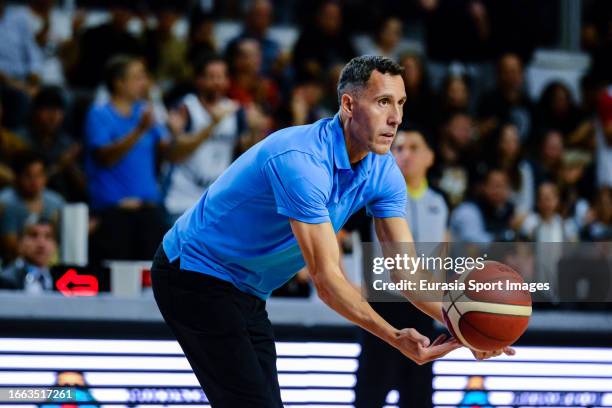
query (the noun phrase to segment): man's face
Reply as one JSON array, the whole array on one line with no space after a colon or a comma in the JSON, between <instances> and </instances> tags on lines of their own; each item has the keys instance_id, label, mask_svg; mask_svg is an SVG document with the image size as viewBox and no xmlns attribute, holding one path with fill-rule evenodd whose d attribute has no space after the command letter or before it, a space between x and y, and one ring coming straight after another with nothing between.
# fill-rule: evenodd
<instances>
[{"instance_id":1,"label":"man's face","mask_svg":"<svg viewBox=\"0 0 612 408\"><path fill-rule=\"evenodd\" d=\"M272 21L272 6L269 1L265 0L259 0L254 3L251 13L248 17L250 27L257 33L263 34L266 32Z\"/></svg>"},{"instance_id":2,"label":"man's face","mask_svg":"<svg viewBox=\"0 0 612 408\"><path fill-rule=\"evenodd\" d=\"M473 124L470 116L463 114L457 114L451 118L447 126L447 131L449 139L453 145L458 148L464 148L470 143L472 136Z\"/></svg>"},{"instance_id":3,"label":"man's face","mask_svg":"<svg viewBox=\"0 0 612 408\"><path fill-rule=\"evenodd\" d=\"M56 243L53 234L53 229L51 225L47 224L38 224L27 226L21 239L19 248L20 254L27 262L39 267L47 267L56 249Z\"/></svg>"},{"instance_id":4,"label":"man's face","mask_svg":"<svg viewBox=\"0 0 612 408\"><path fill-rule=\"evenodd\" d=\"M64 109L57 107L41 107L34 112L34 120L37 125L38 126L43 129L50 133L55 133L61 126L64 120Z\"/></svg>"},{"instance_id":5,"label":"man's face","mask_svg":"<svg viewBox=\"0 0 612 408\"><path fill-rule=\"evenodd\" d=\"M423 137L420 133L412 131L411 132L399 131L392 148L392 152L400 169L405 177L424 177L427 171L433 163L433 153L426 143Z\"/></svg>"},{"instance_id":6,"label":"man's face","mask_svg":"<svg viewBox=\"0 0 612 408\"><path fill-rule=\"evenodd\" d=\"M352 106L350 127L351 141L358 149L379 154L386 154L390 148L398 128L402 121L403 107L406 97L403 81L401 75L382 74L375 70L371 75L365 87L351 96Z\"/></svg>"},{"instance_id":7,"label":"man's face","mask_svg":"<svg viewBox=\"0 0 612 408\"><path fill-rule=\"evenodd\" d=\"M342 15L340 7L334 3L327 3L321 7L318 17L318 23L321 30L326 34L330 36L336 35L340 31L342 24Z\"/></svg>"},{"instance_id":8,"label":"man's face","mask_svg":"<svg viewBox=\"0 0 612 408\"><path fill-rule=\"evenodd\" d=\"M32 163L24 170L22 174L18 175L16 180L19 192L26 198L32 198L37 196L42 193L46 186L47 180L45 169L43 163L37 162Z\"/></svg>"},{"instance_id":9,"label":"man's face","mask_svg":"<svg viewBox=\"0 0 612 408\"><path fill-rule=\"evenodd\" d=\"M520 154L520 140L519 136L518 131L515 125L510 124L503 127L501 131L501 138L499 146L499 150L502 155L507 158L514 158Z\"/></svg>"},{"instance_id":10,"label":"man's face","mask_svg":"<svg viewBox=\"0 0 612 408\"><path fill-rule=\"evenodd\" d=\"M214 99L220 98L226 94L229 86L229 81L226 64L222 61L213 61L207 65L196 79L196 86L199 92L207 98Z\"/></svg>"},{"instance_id":11,"label":"man's face","mask_svg":"<svg viewBox=\"0 0 612 408\"><path fill-rule=\"evenodd\" d=\"M562 135L557 131L551 131L546 134L544 142L542 148L542 157L546 160L552 162L558 161L562 159L564 149Z\"/></svg>"},{"instance_id":12,"label":"man's face","mask_svg":"<svg viewBox=\"0 0 612 408\"><path fill-rule=\"evenodd\" d=\"M143 98L146 96L148 85L149 87L148 76L144 64L140 61L133 61L128 66L126 70L125 75L122 79L118 81L118 85L121 92L124 95L128 98L135 101Z\"/></svg>"},{"instance_id":13,"label":"man's face","mask_svg":"<svg viewBox=\"0 0 612 408\"><path fill-rule=\"evenodd\" d=\"M523 70L521 61L516 55L506 55L501 59L499 66L499 80L502 87L513 89L518 89L522 87L523 83Z\"/></svg>"},{"instance_id":14,"label":"man's face","mask_svg":"<svg viewBox=\"0 0 612 408\"><path fill-rule=\"evenodd\" d=\"M236 70L239 72L252 73L256 73L260 71L262 60L261 50L259 44L256 40L249 39L241 41L238 47L239 47L237 58L235 62Z\"/></svg>"},{"instance_id":15,"label":"man's face","mask_svg":"<svg viewBox=\"0 0 612 408\"><path fill-rule=\"evenodd\" d=\"M553 184L549 183L543 183L538 190L538 200L537 205L539 210L542 215L549 216L553 215L556 211L558 207L559 203L559 198L557 188Z\"/></svg>"},{"instance_id":16,"label":"man's face","mask_svg":"<svg viewBox=\"0 0 612 408\"><path fill-rule=\"evenodd\" d=\"M404 68L404 73L403 75L406 86L410 89L414 89L418 87L422 80L422 73L420 65L417 59L413 56L409 56L403 59L401 64Z\"/></svg>"},{"instance_id":17,"label":"man's face","mask_svg":"<svg viewBox=\"0 0 612 408\"><path fill-rule=\"evenodd\" d=\"M501 207L506 203L510 195L510 190L508 178L505 173L498 171L492 171L487 177L484 188L485 199L494 207Z\"/></svg>"},{"instance_id":18,"label":"man's face","mask_svg":"<svg viewBox=\"0 0 612 408\"><path fill-rule=\"evenodd\" d=\"M402 23L400 19L393 17L387 20L384 24L384 28L381 30L380 35L379 41L384 45L390 47L394 47L401 41L402 35Z\"/></svg>"}]
</instances>

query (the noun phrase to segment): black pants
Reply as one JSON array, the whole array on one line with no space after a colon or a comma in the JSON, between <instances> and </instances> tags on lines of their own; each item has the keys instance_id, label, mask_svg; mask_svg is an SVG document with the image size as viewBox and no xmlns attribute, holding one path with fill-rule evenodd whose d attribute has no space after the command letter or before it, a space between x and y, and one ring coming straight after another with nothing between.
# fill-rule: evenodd
<instances>
[{"instance_id":1,"label":"black pants","mask_svg":"<svg viewBox=\"0 0 612 408\"><path fill-rule=\"evenodd\" d=\"M90 258L92 263L99 263L105 260L147 260L152 258L163 236L167 230L167 225L165 213L162 207L150 205L137 209L125 209L117 207L105 209L97 214L101 224L92 235L90 249Z\"/></svg>"},{"instance_id":2,"label":"black pants","mask_svg":"<svg viewBox=\"0 0 612 408\"><path fill-rule=\"evenodd\" d=\"M276 365L276 352L272 328L265 309L265 301L241 291L229 283L204 274L180 269L180 260L170 263L161 246L155 255L151 270L154 295L163 317L178 341L213 408L282 408Z\"/></svg>"},{"instance_id":3,"label":"black pants","mask_svg":"<svg viewBox=\"0 0 612 408\"><path fill-rule=\"evenodd\" d=\"M400 393L399 407L404 408L432 408L432 362L421 366L413 362L387 343L361 329L361 345L362 349L359 359L355 392L355 408L379 408L385 405L385 398L390 390L395 389ZM396 328L414 328L431 339L433 332L433 320L408 302L379 302L370 304L380 315Z\"/></svg>"}]
</instances>

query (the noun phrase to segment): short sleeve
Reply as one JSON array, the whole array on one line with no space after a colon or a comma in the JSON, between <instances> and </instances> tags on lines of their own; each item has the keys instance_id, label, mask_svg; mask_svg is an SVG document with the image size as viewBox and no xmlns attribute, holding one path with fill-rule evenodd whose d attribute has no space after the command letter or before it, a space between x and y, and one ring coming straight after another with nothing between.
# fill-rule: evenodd
<instances>
[{"instance_id":1,"label":"short sleeve","mask_svg":"<svg viewBox=\"0 0 612 408\"><path fill-rule=\"evenodd\" d=\"M109 125L112 121L105 117L106 112L100 107L94 106L89 112L86 119L85 128L86 142L88 147L94 150L107 145L113 141L112 136L112 130Z\"/></svg>"},{"instance_id":2,"label":"short sleeve","mask_svg":"<svg viewBox=\"0 0 612 408\"><path fill-rule=\"evenodd\" d=\"M278 213L305 223L316 224L330 222L327 205L331 183L327 170L310 155L302 152L290 151L277 156L267 161L264 167L264 172L273 192L276 203Z\"/></svg>"},{"instance_id":3,"label":"short sleeve","mask_svg":"<svg viewBox=\"0 0 612 408\"><path fill-rule=\"evenodd\" d=\"M407 194L405 181L403 176L394 161L386 167L378 184L378 190L374 197L366 206L366 210L369 215L376 218L406 217Z\"/></svg>"}]
</instances>

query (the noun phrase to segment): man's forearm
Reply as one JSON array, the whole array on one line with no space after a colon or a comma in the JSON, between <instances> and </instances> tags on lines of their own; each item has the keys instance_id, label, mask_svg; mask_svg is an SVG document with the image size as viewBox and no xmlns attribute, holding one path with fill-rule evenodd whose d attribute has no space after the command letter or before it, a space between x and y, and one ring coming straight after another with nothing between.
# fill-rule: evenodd
<instances>
[{"instance_id":1,"label":"man's forearm","mask_svg":"<svg viewBox=\"0 0 612 408\"><path fill-rule=\"evenodd\" d=\"M171 147L169 148L166 156L168 160L175 162L179 162L186 159L188 157L205 141L211 136L217 122L212 122L211 124L200 131L192 135L183 134L175 136L175 141Z\"/></svg>"},{"instance_id":2,"label":"man's forearm","mask_svg":"<svg viewBox=\"0 0 612 408\"><path fill-rule=\"evenodd\" d=\"M106 146L97 149L96 154L96 158L104 165L108 167L112 166L118 162L124 155L128 153L131 149L142 136L145 130L140 127L137 127L118 141Z\"/></svg>"},{"instance_id":3,"label":"man's forearm","mask_svg":"<svg viewBox=\"0 0 612 408\"><path fill-rule=\"evenodd\" d=\"M400 293L420 310L424 313L436 320L444 324L444 320L442 312L442 304L443 292L440 290L428 290L427 292L418 290L404 290ZM417 284L417 287L420 287L419 282L423 280L434 283L438 281L431 272L421 268L413 274L409 274L409 272L396 270L391 272L392 279L396 282L404 279Z\"/></svg>"},{"instance_id":4,"label":"man's forearm","mask_svg":"<svg viewBox=\"0 0 612 408\"><path fill-rule=\"evenodd\" d=\"M391 325L375 312L369 304L362 298L360 293L343 276L338 266L338 271L320 272L311 274L319 297L331 308L344 317L390 344L395 346L395 340L398 334L398 330Z\"/></svg>"}]
</instances>

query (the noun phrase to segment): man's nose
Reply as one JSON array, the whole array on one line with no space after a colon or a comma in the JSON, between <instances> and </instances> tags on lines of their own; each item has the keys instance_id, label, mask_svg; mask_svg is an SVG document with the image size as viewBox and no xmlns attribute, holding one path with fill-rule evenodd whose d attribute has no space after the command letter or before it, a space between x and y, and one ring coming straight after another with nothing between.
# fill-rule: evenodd
<instances>
[{"instance_id":1,"label":"man's nose","mask_svg":"<svg viewBox=\"0 0 612 408\"><path fill-rule=\"evenodd\" d=\"M397 107L393 108L388 118L388 124L392 126L397 126L401 123L402 115L402 108L400 107Z\"/></svg>"}]
</instances>

